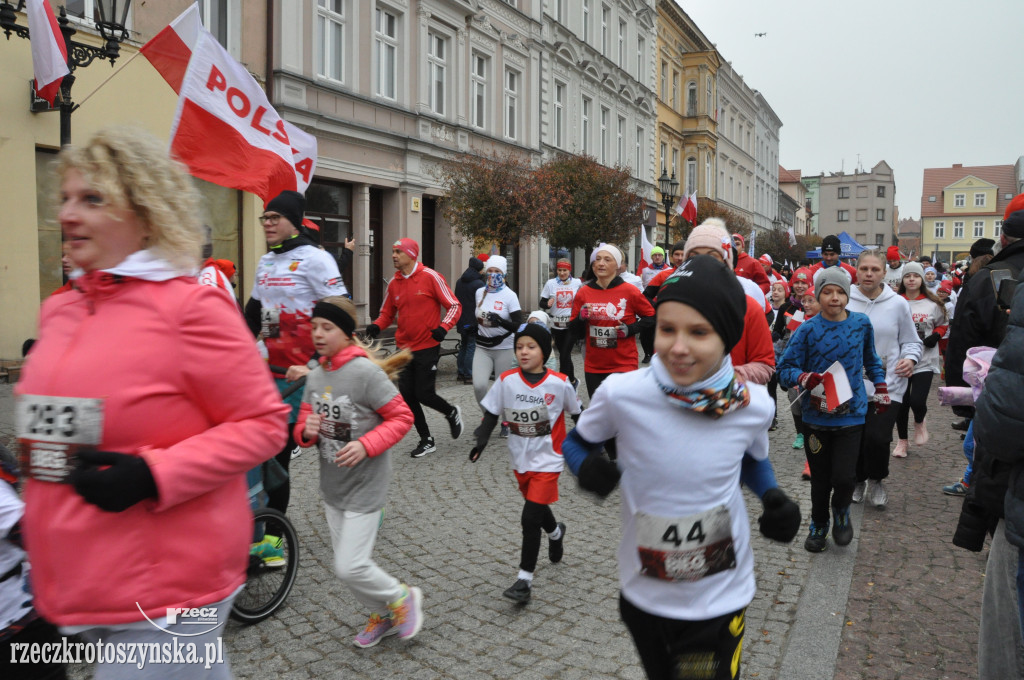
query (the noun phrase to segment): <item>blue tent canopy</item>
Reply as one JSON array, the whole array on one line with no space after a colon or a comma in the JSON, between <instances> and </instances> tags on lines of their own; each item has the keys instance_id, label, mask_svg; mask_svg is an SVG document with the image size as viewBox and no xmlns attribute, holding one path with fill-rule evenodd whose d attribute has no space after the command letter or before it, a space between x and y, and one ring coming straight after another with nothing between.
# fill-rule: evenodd
<instances>
[{"instance_id":1,"label":"blue tent canopy","mask_svg":"<svg viewBox=\"0 0 1024 680\"><path fill-rule=\"evenodd\" d=\"M864 250L869 248L860 244L846 232L844 231L837 235L841 244L841 258L847 258L856 257ZM821 257L820 248L812 251L807 251L805 255L807 258L816 259Z\"/></svg>"}]
</instances>

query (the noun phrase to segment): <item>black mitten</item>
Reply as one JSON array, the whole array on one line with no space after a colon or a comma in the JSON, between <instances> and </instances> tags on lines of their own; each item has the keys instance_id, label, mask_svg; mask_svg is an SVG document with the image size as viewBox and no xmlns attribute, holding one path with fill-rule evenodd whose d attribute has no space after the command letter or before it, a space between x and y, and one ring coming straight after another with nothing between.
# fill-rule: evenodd
<instances>
[{"instance_id":1,"label":"black mitten","mask_svg":"<svg viewBox=\"0 0 1024 680\"><path fill-rule=\"evenodd\" d=\"M799 505L791 499L779 488L772 488L765 492L762 501L764 511L758 520L759 528L763 535L773 540L787 543L792 541L799 529L801 522L801 515Z\"/></svg>"},{"instance_id":2,"label":"black mitten","mask_svg":"<svg viewBox=\"0 0 1024 680\"><path fill-rule=\"evenodd\" d=\"M601 452L589 454L581 465L577 476L581 488L594 493L603 498L608 496L618 484L621 474L616 464L610 460Z\"/></svg>"},{"instance_id":3,"label":"black mitten","mask_svg":"<svg viewBox=\"0 0 1024 680\"><path fill-rule=\"evenodd\" d=\"M148 498L156 497L157 491L156 484L148 465L142 457L113 452L99 451L83 451L78 454L79 464L71 473L70 480L76 492L88 502L108 512L120 512Z\"/></svg>"},{"instance_id":4,"label":"black mitten","mask_svg":"<svg viewBox=\"0 0 1024 680\"><path fill-rule=\"evenodd\" d=\"M371 323L366 326L364 330L364 335L368 340L372 340L378 337L381 331L380 327L375 324Z\"/></svg>"},{"instance_id":5,"label":"black mitten","mask_svg":"<svg viewBox=\"0 0 1024 680\"><path fill-rule=\"evenodd\" d=\"M447 335L447 331L443 327L439 326L431 331L431 335L433 339L439 342L443 341Z\"/></svg>"},{"instance_id":6,"label":"black mitten","mask_svg":"<svg viewBox=\"0 0 1024 680\"><path fill-rule=\"evenodd\" d=\"M930 348L935 347L941 338L941 336L937 333L933 333L923 339L923 344L926 348Z\"/></svg>"}]
</instances>

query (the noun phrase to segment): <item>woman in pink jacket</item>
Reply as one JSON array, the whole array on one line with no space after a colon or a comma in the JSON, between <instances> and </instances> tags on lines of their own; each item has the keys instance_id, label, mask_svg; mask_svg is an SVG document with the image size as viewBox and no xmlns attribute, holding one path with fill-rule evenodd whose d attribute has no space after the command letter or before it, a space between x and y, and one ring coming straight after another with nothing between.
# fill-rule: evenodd
<instances>
[{"instance_id":1,"label":"woman in pink jacket","mask_svg":"<svg viewBox=\"0 0 1024 680\"><path fill-rule=\"evenodd\" d=\"M196 644L201 656L207 643L217 641L234 596L244 582L253 527L244 473L275 454L283 444L287 413L236 308L221 292L196 283L201 241L199 198L182 166L168 158L164 144L141 132L112 130L100 132L82 148L68 147L59 156L60 204L58 219L76 267L72 292L49 298L42 307L39 334L16 390L26 507L23 524L37 609L65 633L78 633L112 651L111 643ZM199 665L176 669L190 676L231 678L227 662ZM129 669L115 659L98 665L95 678L118 677ZM175 671L174 664L146 664L145 676L164 677Z\"/></svg>"}]
</instances>

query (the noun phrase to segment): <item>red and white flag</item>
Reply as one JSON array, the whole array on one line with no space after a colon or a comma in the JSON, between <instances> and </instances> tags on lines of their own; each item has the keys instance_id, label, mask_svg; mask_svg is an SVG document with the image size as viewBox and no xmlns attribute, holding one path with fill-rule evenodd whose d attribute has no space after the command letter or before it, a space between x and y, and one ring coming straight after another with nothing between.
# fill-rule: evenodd
<instances>
[{"instance_id":1,"label":"red and white flag","mask_svg":"<svg viewBox=\"0 0 1024 680\"><path fill-rule=\"evenodd\" d=\"M697 209L696 190L687 198L686 204L681 213L683 218L692 224L696 224L697 214Z\"/></svg>"},{"instance_id":2,"label":"red and white flag","mask_svg":"<svg viewBox=\"0 0 1024 680\"><path fill-rule=\"evenodd\" d=\"M652 265L652 257L651 252L653 247L647 236L646 230L644 225L640 225L640 230L641 250L640 261L637 267L636 274L639 275L642 270Z\"/></svg>"},{"instance_id":3,"label":"red and white flag","mask_svg":"<svg viewBox=\"0 0 1024 680\"><path fill-rule=\"evenodd\" d=\"M787 312L784 316L788 317L786 328L791 331L793 331L801 325L805 319L805 315L802 309L791 314Z\"/></svg>"},{"instance_id":4,"label":"red and white flag","mask_svg":"<svg viewBox=\"0 0 1024 680\"><path fill-rule=\"evenodd\" d=\"M193 175L220 185L251 192L268 201L284 190L305 191L316 171L317 139L282 119L270 104L263 89L243 67L202 27L197 5L193 5L142 47L142 52L180 97L171 133L171 149L177 158L186 164Z\"/></svg>"},{"instance_id":5,"label":"red and white flag","mask_svg":"<svg viewBox=\"0 0 1024 680\"><path fill-rule=\"evenodd\" d=\"M686 203L687 197L686 195L681 195L674 208L675 215L682 215L684 211L684 207Z\"/></svg>"},{"instance_id":6,"label":"red and white flag","mask_svg":"<svg viewBox=\"0 0 1024 680\"><path fill-rule=\"evenodd\" d=\"M25 9L28 20L36 95L46 100L52 107L64 76L69 74L65 41L48 0L28 0Z\"/></svg>"},{"instance_id":7,"label":"red and white flag","mask_svg":"<svg viewBox=\"0 0 1024 680\"><path fill-rule=\"evenodd\" d=\"M853 395L849 380L845 370L837 360L826 370L823 376L823 384L826 400L826 406L830 412L851 399Z\"/></svg>"}]
</instances>

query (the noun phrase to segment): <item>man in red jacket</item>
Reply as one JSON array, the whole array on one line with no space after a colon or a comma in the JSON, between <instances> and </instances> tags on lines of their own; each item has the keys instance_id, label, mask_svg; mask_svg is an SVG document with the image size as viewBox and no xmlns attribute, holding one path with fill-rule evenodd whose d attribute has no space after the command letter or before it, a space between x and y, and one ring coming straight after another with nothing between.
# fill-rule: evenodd
<instances>
[{"instance_id":1,"label":"man in red jacket","mask_svg":"<svg viewBox=\"0 0 1024 680\"><path fill-rule=\"evenodd\" d=\"M414 358L404 369L399 379L399 391L413 412L415 426L421 440L410 455L416 459L437 450L421 405L427 406L443 414L449 424L452 438L457 440L463 429L460 407L452 405L435 392L437 364L441 342L460 317L461 305L441 275L417 262L419 245L411 238L403 238L393 243L392 260L397 271L387 290L387 295L376 320L365 328L367 337L374 338L397 318L395 338L397 349L409 349ZM442 319L441 309L446 310Z\"/></svg>"},{"instance_id":2,"label":"man in red jacket","mask_svg":"<svg viewBox=\"0 0 1024 680\"><path fill-rule=\"evenodd\" d=\"M759 286L766 295L769 292L771 284L761 264L751 256L745 252L745 242L743 237L737 233L731 234L738 258L734 270L737 275L751 280Z\"/></svg>"}]
</instances>

